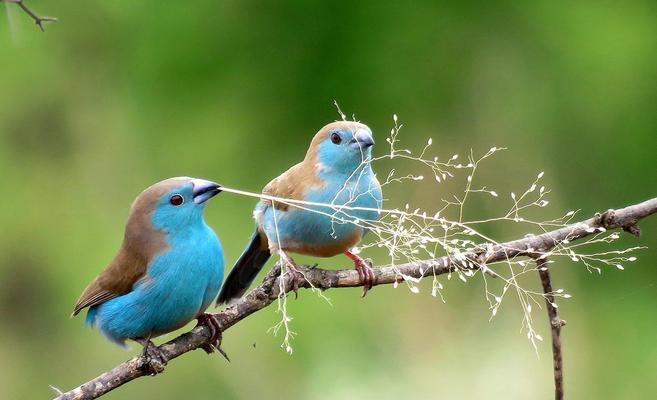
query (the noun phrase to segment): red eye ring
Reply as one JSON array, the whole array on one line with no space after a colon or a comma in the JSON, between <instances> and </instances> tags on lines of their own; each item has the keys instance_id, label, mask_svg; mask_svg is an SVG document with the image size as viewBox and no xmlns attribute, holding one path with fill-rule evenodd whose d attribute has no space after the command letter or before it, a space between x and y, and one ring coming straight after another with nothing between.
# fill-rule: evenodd
<instances>
[{"instance_id":1,"label":"red eye ring","mask_svg":"<svg viewBox=\"0 0 657 400\"><path fill-rule=\"evenodd\" d=\"M182 195L178 194L174 194L170 199L170 204L174 205L175 206L179 206L183 204L184 203L184 199Z\"/></svg>"},{"instance_id":2,"label":"red eye ring","mask_svg":"<svg viewBox=\"0 0 657 400\"><path fill-rule=\"evenodd\" d=\"M342 139L340 135L338 133L334 132L333 132L330 137L331 140L333 144L337 144L341 143Z\"/></svg>"}]
</instances>

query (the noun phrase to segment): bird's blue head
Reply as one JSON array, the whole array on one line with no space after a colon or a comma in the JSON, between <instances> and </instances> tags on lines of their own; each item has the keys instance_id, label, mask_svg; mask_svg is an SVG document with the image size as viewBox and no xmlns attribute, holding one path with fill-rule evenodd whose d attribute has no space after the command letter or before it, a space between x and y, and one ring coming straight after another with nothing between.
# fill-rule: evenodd
<instances>
[{"instance_id":1,"label":"bird's blue head","mask_svg":"<svg viewBox=\"0 0 657 400\"><path fill-rule=\"evenodd\" d=\"M139 213L149 215L153 228L166 234L174 234L184 232L188 229L193 228L203 221L203 211L208 200L221 192L221 187L216 183L205 180L186 177L176 177L159 182L142 192L133 205L132 214Z\"/></svg>"},{"instance_id":2,"label":"bird's blue head","mask_svg":"<svg viewBox=\"0 0 657 400\"><path fill-rule=\"evenodd\" d=\"M339 121L327 125L320 130L315 136L312 142L306 157L315 157L320 168L325 171L330 171L347 174L353 173L358 167L371 160L371 152L374 141L371 130L368 126L357 122L347 121Z\"/></svg>"}]
</instances>

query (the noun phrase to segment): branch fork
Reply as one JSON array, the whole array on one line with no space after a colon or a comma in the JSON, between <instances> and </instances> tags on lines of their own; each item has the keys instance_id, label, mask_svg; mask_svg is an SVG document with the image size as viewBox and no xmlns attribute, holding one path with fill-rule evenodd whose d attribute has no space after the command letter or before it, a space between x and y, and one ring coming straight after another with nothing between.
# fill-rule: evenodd
<instances>
[{"instance_id":1,"label":"branch fork","mask_svg":"<svg viewBox=\"0 0 657 400\"><path fill-rule=\"evenodd\" d=\"M0 0L9 3L13 3L19 6L29 17L33 19L34 23L39 27L42 32L45 31L44 26L44 22L57 22L57 18L53 17L45 16L39 16L29 8L27 6L23 0Z\"/></svg>"}]
</instances>

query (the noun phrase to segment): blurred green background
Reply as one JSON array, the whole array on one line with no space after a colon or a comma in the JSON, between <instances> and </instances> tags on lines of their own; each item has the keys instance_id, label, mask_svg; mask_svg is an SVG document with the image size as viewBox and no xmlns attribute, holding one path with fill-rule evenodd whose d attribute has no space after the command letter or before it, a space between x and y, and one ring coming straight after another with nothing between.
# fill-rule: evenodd
<instances>
[{"instance_id":1,"label":"blurred green background","mask_svg":"<svg viewBox=\"0 0 657 400\"><path fill-rule=\"evenodd\" d=\"M81 290L109 261L119 245L130 202L144 187L169 176L188 175L213 179L229 186L257 192L273 177L301 159L314 132L339 116L331 102L337 99L345 112L370 125L379 140L374 154L382 155L394 112L405 125L400 138L415 150L433 136L433 152L444 158L473 149L481 153L496 145L510 148L483 164L479 182L500 192L500 198L471 203L470 216L494 216L509 205L508 191L523 191L540 170L544 170L552 204L537 215L547 219L578 208L582 216L648 199L656 194L657 92L657 4L651 0L622 2L589 1L483 2L317 2L65 0L28 2L35 11L61 19L41 33L15 5L0 5L0 399L50 398L49 384L67 390L133 356L140 346L124 351L68 315ZM550 399L553 395L550 343L541 343L538 356L520 331L522 312L511 296L491 322L480 282L444 281L446 304L430 296L428 281L417 296L401 288L377 287L362 301L359 289L330 290L331 306L308 291L289 303L296 337L291 357L278 347L282 339L266 331L280 319L271 306L226 332L224 346L233 362L195 351L175 360L161 376L139 379L107 395L106 399L179 398L397 399L416 398ZM601 275L588 273L582 265L560 260L553 269L554 284L574 295L559 308L568 325L563 331L566 391L571 399L653 399L657 390L657 268L657 217L642 223L642 239L624 238L614 247L648 246L624 272L606 267ZM223 240L228 266L238 257L254 226L250 214L256 200L224 193L209 205L206 218ZM437 189L421 185L391 187L386 193L390 206L408 202L431 210L458 187L450 183ZM540 333L549 338L547 320L541 310L535 314ZM347 259L321 260L321 266L348 267ZM511 238L519 232L500 229L491 233L501 240ZM384 171L393 166L413 172L417 165L381 165ZM531 275L523 284L538 288L538 278ZM378 263L387 263L383 254L372 254Z\"/></svg>"}]
</instances>

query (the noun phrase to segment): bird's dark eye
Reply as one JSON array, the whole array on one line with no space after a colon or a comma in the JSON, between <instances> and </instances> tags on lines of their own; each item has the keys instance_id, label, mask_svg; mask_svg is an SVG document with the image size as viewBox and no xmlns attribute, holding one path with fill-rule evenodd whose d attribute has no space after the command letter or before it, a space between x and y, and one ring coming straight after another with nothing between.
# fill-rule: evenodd
<instances>
[{"instance_id":1,"label":"bird's dark eye","mask_svg":"<svg viewBox=\"0 0 657 400\"><path fill-rule=\"evenodd\" d=\"M338 144L342 141L342 140L341 136L337 133L333 132L330 137L332 142L333 143L337 145Z\"/></svg>"},{"instance_id":2,"label":"bird's dark eye","mask_svg":"<svg viewBox=\"0 0 657 400\"><path fill-rule=\"evenodd\" d=\"M171 204L175 206L178 206L184 203L184 199L181 195L177 194L171 196L170 201Z\"/></svg>"}]
</instances>

